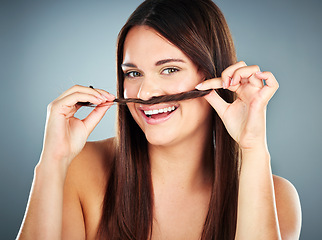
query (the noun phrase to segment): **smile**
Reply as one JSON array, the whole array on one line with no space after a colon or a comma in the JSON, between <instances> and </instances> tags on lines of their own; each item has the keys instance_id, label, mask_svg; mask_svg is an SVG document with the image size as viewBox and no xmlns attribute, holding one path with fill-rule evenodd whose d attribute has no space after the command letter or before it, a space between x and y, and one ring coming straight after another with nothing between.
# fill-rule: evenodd
<instances>
[{"instance_id":1,"label":"smile","mask_svg":"<svg viewBox=\"0 0 322 240\"><path fill-rule=\"evenodd\" d=\"M160 109L149 110L145 111L144 112L146 116L151 118L154 114L155 115L163 113L169 113L177 109L176 108L175 106L171 106L173 107L169 107Z\"/></svg>"},{"instance_id":2,"label":"smile","mask_svg":"<svg viewBox=\"0 0 322 240\"><path fill-rule=\"evenodd\" d=\"M162 123L168 120L178 108L180 106L171 105L173 106L165 105L163 103L163 107L162 105L156 106L157 105L151 106L146 106L140 107L140 111L146 123L151 124L153 125Z\"/></svg>"}]
</instances>

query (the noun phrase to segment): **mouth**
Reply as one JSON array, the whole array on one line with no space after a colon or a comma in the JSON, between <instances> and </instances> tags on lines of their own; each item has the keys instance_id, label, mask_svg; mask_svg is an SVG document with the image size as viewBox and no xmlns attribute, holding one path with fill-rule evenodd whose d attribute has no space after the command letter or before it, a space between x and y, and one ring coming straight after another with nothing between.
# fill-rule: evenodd
<instances>
[{"instance_id":1,"label":"mouth","mask_svg":"<svg viewBox=\"0 0 322 240\"><path fill-rule=\"evenodd\" d=\"M169 119L178 108L178 106L177 106L171 105L173 106L164 106L157 108L155 107L146 109L142 108L140 110L143 116L147 123L152 124L157 124L165 121Z\"/></svg>"},{"instance_id":2,"label":"mouth","mask_svg":"<svg viewBox=\"0 0 322 240\"><path fill-rule=\"evenodd\" d=\"M178 108L174 106L170 107L158 109L150 110L143 111L145 115L149 118L155 118L153 119L160 118L161 118L166 116L170 114Z\"/></svg>"}]
</instances>

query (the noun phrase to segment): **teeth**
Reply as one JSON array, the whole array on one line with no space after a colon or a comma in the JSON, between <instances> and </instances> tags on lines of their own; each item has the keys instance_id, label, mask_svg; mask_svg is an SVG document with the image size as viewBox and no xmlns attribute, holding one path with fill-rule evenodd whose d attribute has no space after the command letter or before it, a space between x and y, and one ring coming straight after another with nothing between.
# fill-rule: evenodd
<instances>
[{"instance_id":1,"label":"teeth","mask_svg":"<svg viewBox=\"0 0 322 240\"><path fill-rule=\"evenodd\" d=\"M173 107L162 108L164 109L158 109L145 111L143 112L147 115L152 115L161 113L165 113L168 112L173 111L175 110L175 106L171 106Z\"/></svg>"}]
</instances>

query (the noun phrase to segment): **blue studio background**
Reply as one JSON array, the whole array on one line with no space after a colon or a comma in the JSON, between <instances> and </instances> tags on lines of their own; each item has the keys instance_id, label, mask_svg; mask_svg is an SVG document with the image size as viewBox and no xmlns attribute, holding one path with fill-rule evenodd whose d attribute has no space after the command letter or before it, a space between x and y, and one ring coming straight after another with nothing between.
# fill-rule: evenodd
<instances>
[{"instance_id":1,"label":"blue studio background","mask_svg":"<svg viewBox=\"0 0 322 240\"><path fill-rule=\"evenodd\" d=\"M1 135L0 150L0 239L14 239L19 229L24 213L32 180L34 167L38 161L41 152L47 105L64 91L75 84L90 85L116 93L115 54L116 37L123 24L134 9L143 1L139 0L96 1L74 0L64 1L9 0L0 2L0 86L1 118L0 131ZM245 0L215 0L225 15L233 35L239 60L243 60L249 65L258 64L262 69L273 72L280 84L280 88L269 104L267 124L268 140L274 174L284 177L291 181L298 190L302 204L303 220L301 240L322 239L322 191L321 126L322 112L320 92L322 88L321 74L322 38L322 2L318 0L273 0L267 1ZM115 107L112 107L91 135L89 140L103 139L114 135ZM81 109L77 116L85 116L89 110Z\"/></svg>"}]
</instances>

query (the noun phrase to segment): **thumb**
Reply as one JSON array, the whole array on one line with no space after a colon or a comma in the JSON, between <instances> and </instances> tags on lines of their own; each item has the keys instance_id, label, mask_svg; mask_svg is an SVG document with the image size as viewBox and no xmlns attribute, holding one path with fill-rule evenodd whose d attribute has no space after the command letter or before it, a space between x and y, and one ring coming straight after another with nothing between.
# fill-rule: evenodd
<instances>
[{"instance_id":1,"label":"thumb","mask_svg":"<svg viewBox=\"0 0 322 240\"><path fill-rule=\"evenodd\" d=\"M96 106L94 110L84 119L82 121L84 124L88 132L87 131L88 136L94 129L103 117L108 109L114 104L112 102L108 102L110 103L107 103Z\"/></svg>"},{"instance_id":2,"label":"thumb","mask_svg":"<svg viewBox=\"0 0 322 240\"><path fill-rule=\"evenodd\" d=\"M222 118L225 112L229 106L231 104L227 103L221 96L220 98L219 94L214 90L207 95L203 97L209 102L209 103L216 111L220 118Z\"/></svg>"},{"instance_id":3,"label":"thumb","mask_svg":"<svg viewBox=\"0 0 322 240\"><path fill-rule=\"evenodd\" d=\"M223 88L223 82L221 78L214 78L206 80L199 84L195 87L196 89L201 90L214 89Z\"/></svg>"}]
</instances>

